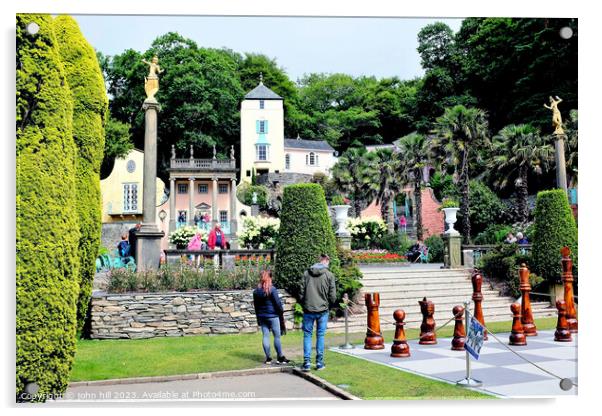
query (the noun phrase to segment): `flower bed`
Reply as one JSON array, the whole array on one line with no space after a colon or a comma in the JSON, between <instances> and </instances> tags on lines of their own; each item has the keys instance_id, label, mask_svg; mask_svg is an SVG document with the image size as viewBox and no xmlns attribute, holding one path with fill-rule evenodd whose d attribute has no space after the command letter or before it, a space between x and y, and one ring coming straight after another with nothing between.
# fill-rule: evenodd
<instances>
[{"instance_id":1,"label":"flower bed","mask_svg":"<svg viewBox=\"0 0 602 416\"><path fill-rule=\"evenodd\" d=\"M390 253L385 250L356 250L352 252L353 259L359 263L402 263L407 262L406 257L395 253Z\"/></svg>"}]
</instances>

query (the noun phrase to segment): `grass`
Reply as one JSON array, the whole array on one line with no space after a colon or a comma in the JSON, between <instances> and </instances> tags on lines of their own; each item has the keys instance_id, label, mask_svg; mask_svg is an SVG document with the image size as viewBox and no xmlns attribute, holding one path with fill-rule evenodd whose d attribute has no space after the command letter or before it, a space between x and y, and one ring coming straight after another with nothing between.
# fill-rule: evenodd
<instances>
[{"instance_id":1,"label":"grass","mask_svg":"<svg viewBox=\"0 0 602 416\"><path fill-rule=\"evenodd\" d=\"M77 381L197 373L262 367L261 333L247 334L208 336L172 337L132 340L79 340L71 381ZM358 362L359 359L327 351L326 360L328 367L317 375L335 384L348 384L350 392L364 398L374 399L383 398L422 398L467 397L468 393L460 388L364 361ZM302 332L292 331L282 337L283 350L287 357L298 363L302 358ZM327 333L326 347L341 345L344 341L344 334ZM511 322L495 322L487 325L494 332L510 332ZM555 328L556 318L536 319L536 324L539 329ZM438 337L450 337L453 331L453 323L438 332ZM352 343L362 343L366 333L354 333L349 335ZM405 332L409 339L418 338L418 329L410 329ZM393 339L393 331L386 331L383 335L386 341ZM398 380L403 386L390 380Z\"/></svg>"}]
</instances>

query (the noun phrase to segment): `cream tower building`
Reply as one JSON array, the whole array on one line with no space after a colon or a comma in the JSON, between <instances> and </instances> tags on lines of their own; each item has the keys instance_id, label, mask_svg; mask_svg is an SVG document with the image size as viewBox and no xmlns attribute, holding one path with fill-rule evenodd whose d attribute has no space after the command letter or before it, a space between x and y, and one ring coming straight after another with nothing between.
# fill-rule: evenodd
<instances>
[{"instance_id":1,"label":"cream tower building","mask_svg":"<svg viewBox=\"0 0 602 416\"><path fill-rule=\"evenodd\" d=\"M259 85L247 94L241 104L241 134L240 175L241 181L251 182L252 173L254 168L256 175L267 173L276 173L283 172L285 167L284 136L284 121L283 98L278 95L264 85L261 76Z\"/></svg>"}]
</instances>

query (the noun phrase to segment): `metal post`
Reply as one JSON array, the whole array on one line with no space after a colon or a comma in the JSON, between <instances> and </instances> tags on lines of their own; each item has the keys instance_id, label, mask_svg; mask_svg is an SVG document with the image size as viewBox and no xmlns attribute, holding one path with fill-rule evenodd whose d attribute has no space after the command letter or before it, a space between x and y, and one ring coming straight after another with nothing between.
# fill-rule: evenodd
<instances>
[{"instance_id":1,"label":"metal post","mask_svg":"<svg viewBox=\"0 0 602 416\"><path fill-rule=\"evenodd\" d=\"M471 372L470 355L467 349L465 353L466 355L466 376L464 379L457 381L457 384L464 387L478 387L482 386L482 382L478 380L471 378ZM468 335L469 327L469 313L468 309L469 303L468 301L464 302L465 314L465 324L466 332ZM468 341L468 339L465 340Z\"/></svg>"}]
</instances>

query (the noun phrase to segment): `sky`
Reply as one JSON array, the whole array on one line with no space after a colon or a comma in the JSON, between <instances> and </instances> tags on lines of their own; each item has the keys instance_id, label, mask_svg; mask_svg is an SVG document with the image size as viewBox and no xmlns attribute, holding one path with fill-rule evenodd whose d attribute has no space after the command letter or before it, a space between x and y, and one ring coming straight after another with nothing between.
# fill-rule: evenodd
<instances>
[{"instance_id":1,"label":"sky","mask_svg":"<svg viewBox=\"0 0 602 416\"><path fill-rule=\"evenodd\" d=\"M339 72L357 76L365 75L379 78L396 76L402 79L411 79L423 74L417 49L417 34L422 27L436 21L444 21L455 31L460 29L461 19L405 18L332 18L298 17L223 17L201 16L145 16L75 15L83 34L94 47L106 55L116 55L127 49L146 51L155 38L170 31L174 31L197 42L199 46L217 48L225 47L240 53L250 52L263 54L276 59L279 66L284 68L291 79L295 81L306 73L334 73Z\"/></svg>"}]
</instances>

